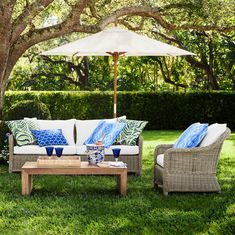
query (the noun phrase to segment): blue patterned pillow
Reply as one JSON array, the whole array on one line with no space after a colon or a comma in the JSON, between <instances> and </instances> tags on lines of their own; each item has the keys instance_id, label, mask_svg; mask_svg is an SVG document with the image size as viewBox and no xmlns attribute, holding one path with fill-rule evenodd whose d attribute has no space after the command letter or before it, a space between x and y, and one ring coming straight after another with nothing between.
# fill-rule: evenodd
<instances>
[{"instance_id":1,"label":"blue patterned pillow","mask_svg":"<svg viewBox=\"0 0 235 235\"><path fill-rule=\"evenodd\" d=\"M40 147L44 146L55 145L68 145L67 141L63 134L61 129L53 129L49 130L31 130L31 131L35 138L37 142Z\"/></svg>"},{"instance_id":2,"label":"blue patterned pillow","mask_svg":"<svg viewBox=\"0 0 235 235\"><path fill-rule=\"evenodd\" d=\"M174 145L173 148L190 148L197 147L200 143L206 134L208 129L208 124L206 124L194 123L187 128L178 139Z\"/></svg>"},{"instance_id":3,"label":"blue patterned pillow","mask_svg":"<svg viewBox=\"0 0 235 235\"><path fill-rule=\"evenodd\" d=\"M105 147L105 148L109 148L115 141L125 126L125 123L111 123L104 121L100 121L95 129L91 135L84 143L85 144L95 144L99 139L100 141L105 133L105 137L102 142Z\"/></svg>"}]
</instances>

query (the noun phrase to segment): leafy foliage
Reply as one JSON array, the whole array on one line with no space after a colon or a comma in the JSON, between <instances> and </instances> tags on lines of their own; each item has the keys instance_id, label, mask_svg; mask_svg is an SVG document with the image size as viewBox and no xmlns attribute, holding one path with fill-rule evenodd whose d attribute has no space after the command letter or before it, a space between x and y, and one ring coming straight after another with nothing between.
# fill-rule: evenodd
<instances>
[{"instance_id":1,"label":"leafy foliage","mask_svg":"<svg viewBox=\"0 0 235 235\"><path fill-rule=\"evenodd\" d=\"M5 122L4 121L0 121L0 154L2 159L4 159L4 160L8 158L8 149L7 151L8 146L7 133L9 133L9 129ZM6 153L2 153L3 149L5 152Z\"/></svg>"}]
</instances>

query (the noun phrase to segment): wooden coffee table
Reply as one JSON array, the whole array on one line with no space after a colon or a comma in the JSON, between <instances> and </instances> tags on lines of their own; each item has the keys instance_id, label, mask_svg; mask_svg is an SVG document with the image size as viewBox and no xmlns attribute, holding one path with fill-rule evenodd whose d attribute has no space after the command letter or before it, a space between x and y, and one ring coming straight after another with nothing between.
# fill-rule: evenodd
<instances>
[{"instance_id":1,"label":"wooden coffee table","mask_svg":"<svg viewBox=\"0 0 235 235\"><path fill-rule=\"evenodd\" d=\"M116 175L117 177L117 186L118 190L121 195L126 196L127 194L127 168L113 167L99 167L95 165L90 165L86 162L81 162L81 166L79 167L68 167L52 168L39 167L37 166L37 162L26 162L23 166L21 170L22 182L22 195L30 195L33 185L33 175Z\"/></svg>"}]
</instances>

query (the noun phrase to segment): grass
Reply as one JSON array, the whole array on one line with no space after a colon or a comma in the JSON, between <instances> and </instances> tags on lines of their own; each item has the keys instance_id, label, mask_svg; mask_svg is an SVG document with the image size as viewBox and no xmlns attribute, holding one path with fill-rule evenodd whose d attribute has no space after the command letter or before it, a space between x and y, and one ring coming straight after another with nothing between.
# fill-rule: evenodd
<instances>
[{"instance_id":1,"label":"grass","mask_svg":"<svg viewBox=\"0 0 235 235\"><path fill-rule=\"evenodd\" d=\"M128 178L128 197L120 197L115 190L115 181L114 177L84 176L34 176L34 188L31 197L21 197L21 181L20 174L9 174L6 165L0 165L0 234L96 234L227 234L235 234L235 134L231 135L224 145L218 167L218 177L222 190L222 194L210 193L172 193L167 197L162 196L161 192L152 188L153 172L153 155L154 147L160 143L173 143L181 132L175 131L146 131L143 133L144 139L143 176L139 178L131 174Z\"/></svg>"}]
</instances>

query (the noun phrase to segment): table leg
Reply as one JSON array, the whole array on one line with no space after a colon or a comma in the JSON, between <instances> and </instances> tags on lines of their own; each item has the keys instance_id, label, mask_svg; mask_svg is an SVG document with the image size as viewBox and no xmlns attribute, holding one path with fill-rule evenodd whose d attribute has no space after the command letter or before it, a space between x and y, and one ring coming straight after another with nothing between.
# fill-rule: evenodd
<instances>
[{"instance_id":1,"label":"table leg","mask_svg":"<svg viewBox=\"0 0 235 235\"><path fill-rule=\"evenodd\" d=\"M126 196L127 194L127 171L124 171L124 172L117 176L117 184L118 190L121 195Z\"/></svg>"},{"instance_id":2,"label":"table leg","mask_svg":"<svg viewBox=\"0 0 235 235\"><path fill-rule=\"evenodd\" d=\"M32 175L29 175L26 171L22 170L21 177L22 175L22 195L29 195L32 189Z\"/></svg>"},{"instance_id":3,"label":"table leg","mask_svg":"<svg viewBox=\"0 0 235 235\"><path fill-rule=\"evenodd\" d=\"M29 195L31 193L33 186L33 175L28 175L29 179Z\"/></svg>"}]
</instances>

